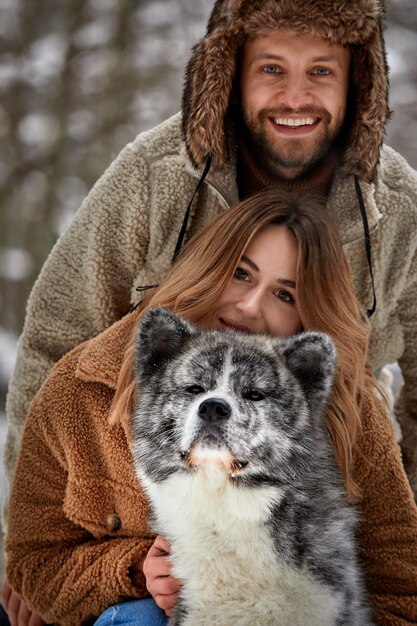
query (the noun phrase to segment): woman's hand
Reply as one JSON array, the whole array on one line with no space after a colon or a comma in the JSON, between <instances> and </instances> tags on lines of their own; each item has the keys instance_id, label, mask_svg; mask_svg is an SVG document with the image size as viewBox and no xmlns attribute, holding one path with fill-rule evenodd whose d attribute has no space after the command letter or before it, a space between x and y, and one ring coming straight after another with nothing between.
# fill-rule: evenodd
<instances>
[{"instance_id":1,"label":"woman's hand","mask_svg":"<svg viewBox=\"0 0 417 626\"><path fill-rule=\"evenodd\" d=\"M143 564L143 571L146 581L146 586L156 603L161 609L165 611L166 615L170 616L176 603L180 586L180 581L171 575L171 570L172 566L169 557L171 549L169 543L161 536L157 536L146 557Z\"/></svg>"},{"instance_id":2,"label":"woman's hand","mask_svg":"<svg viewBox=\"0 0 417 626\"><path fill-rule=\"evenodd\" d=\"M4 583L1 593L1 601L4 609L8 615L11 626L44 626L45 623L40 616L30 611L30 610L27 606L11 588L7 583Z\"/></svg>"}]
</instances>

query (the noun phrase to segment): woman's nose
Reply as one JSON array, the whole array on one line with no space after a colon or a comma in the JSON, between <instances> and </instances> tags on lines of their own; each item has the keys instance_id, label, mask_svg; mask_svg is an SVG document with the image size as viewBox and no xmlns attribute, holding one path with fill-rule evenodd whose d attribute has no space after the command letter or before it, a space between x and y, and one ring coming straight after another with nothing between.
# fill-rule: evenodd
<instances>
[{"instance_id":1,"label":"woman's nose","mask_svg":"<svg viewBox=\"0 0 417 626\"><path fill-rule=\"evenodd\" d=\"M244 315L253 319L262 319L262 309L263 295L261 290L253 289L241 296L241 297L236 304L237 309Z\"/></svg>"}]
</instances>

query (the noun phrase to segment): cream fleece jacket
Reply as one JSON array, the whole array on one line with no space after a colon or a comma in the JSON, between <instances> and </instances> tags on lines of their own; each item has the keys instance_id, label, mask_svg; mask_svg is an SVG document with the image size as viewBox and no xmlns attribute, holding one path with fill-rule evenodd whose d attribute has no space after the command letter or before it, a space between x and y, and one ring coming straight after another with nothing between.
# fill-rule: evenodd
<instances>
[{"instance_id":1,"label":"cream fleece jacket","mask_svg":"<svg viewBox=\"0 0 417 626\"><path fill-rule=\"evenodd\" d=\"M30 403L53 364L70 349L100 332L129 310L130 305L140 299L135 286L158 284L170 265L184 213L201 173L193 169L188 160L181 136L181 115L177 114L155 128L140 135L122 151L91 191L77 213L73 222L53 248L34 286L29 299L24 329L19 342L16 367L10 383L7 405L9 427L5 453L6 476L10 479L13 474L26 414ZM405 382L396 410L405 436L402 445L406 469L415 494L417 490L417 185L417 174L393 149L383 146L376 184L361 183L371 234L372 258L378 308L371 320L370 361L375 372L387 363L398 360ZM367 309L372 305L371 281L365 252L363 227L353 177L337 172L334 178L326 209L337 219L359 298ZM211 172L194 203L187 233L188 238L218 213L238 201L235 158L222 169Z\"/></svg>"}]
</instances>

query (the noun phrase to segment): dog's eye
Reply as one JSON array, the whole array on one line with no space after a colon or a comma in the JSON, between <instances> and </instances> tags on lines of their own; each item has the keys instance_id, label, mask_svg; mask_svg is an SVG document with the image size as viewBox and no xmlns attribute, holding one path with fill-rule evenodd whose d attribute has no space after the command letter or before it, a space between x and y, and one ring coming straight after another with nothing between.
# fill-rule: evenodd
<instances>
[{"instance_id":1,"label":"dog's eye","mask_svg":"<svg viewBox=\"0 0 417 626\"><path fill-rule=\"evenodd\" d=\"M205 392L204 388L202 386L195 384L187 387L186 386L186 391L191 394L196 395L198 395Z\"/></svg>"},{"instance_id":2,"label":"dog's eye","mask_svg":"<svg viewBox=\"0 0 417 626\"><path fill-rule=\"evenodd\" d=\"M243 394L244 398L251 401L259 401L265 398L265 394L259 390L253 389Z\"/></svg>"}]
</instances>

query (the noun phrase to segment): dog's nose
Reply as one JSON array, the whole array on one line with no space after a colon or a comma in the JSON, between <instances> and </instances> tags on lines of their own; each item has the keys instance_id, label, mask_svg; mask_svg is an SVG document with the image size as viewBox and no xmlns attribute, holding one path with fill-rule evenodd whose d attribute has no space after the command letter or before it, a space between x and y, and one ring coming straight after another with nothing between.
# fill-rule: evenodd
<instances>
[{"instance_id":1,"label":"dog's nose","mask_svg":"<svg viewBox=\"0 0 417 626\"><path fill-rule=\"evenodd\" d=\"M200 405L198 409L198 416L205 421L210 422L214 422L228 419L231 414L231 407L227 402L220 398L208 398L207 400L203 401Z\"/></svg>"}]
</instances>

